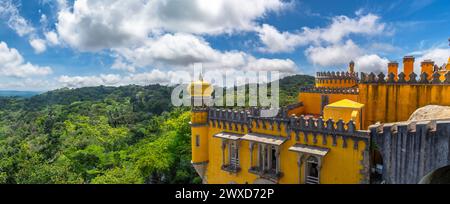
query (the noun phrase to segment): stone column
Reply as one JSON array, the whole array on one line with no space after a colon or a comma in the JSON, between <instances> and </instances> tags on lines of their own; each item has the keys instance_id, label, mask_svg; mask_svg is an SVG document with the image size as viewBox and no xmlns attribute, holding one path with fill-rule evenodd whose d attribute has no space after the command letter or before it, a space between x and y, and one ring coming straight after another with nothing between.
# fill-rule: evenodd
<instances>
[{"instance_id":1,"label":"stone column","mask_svg":"<svg viewBox=\"0 0 450 204\"><path fill-rule=\"evenodd\" d=\"M225 155L226 141L225 139L222 139L222 165L223 167L226 163L225 159Z\"/></svg>"},{"instance_id":2,"label":"stone column","mask_svg":"<svg viewBox=\"0 0 450 204\"><path fill-rule=\"evenodd\" d=\"M266 168L265 163L267 155L266 154L266 145L264 144L261 145L262 149L262 167L261 171L264 172Z\"/></svg>"},{"instance_id":3,"label":"stone column","mask_svg":"<svg viewBox=\"0 0 450 204\"><path fill-rule=\"evenodd\" d=\"M241 165L237 163L239 162L237 161L239 161L240 164L240 161L237 159L239 159L239 146L240 146L238 141L233 142L235 143L235 148L237 148L233 151L235 151L235 169L237 169L238 165Z\"/></svg>"},{"instance_id":4,"label":"stone column","mask_svg":"<svg viewBox=\"0 0 450 204\"><path fill-rule=\"evenodd\" d=\"M298 153L298 162L297 162L299 170L299 184L305 183L303 182L302 181L302 170L301 172L302 164L304 163L303 159L304 161L304 155L302 153Z\"/></svg>"}]
</instances>

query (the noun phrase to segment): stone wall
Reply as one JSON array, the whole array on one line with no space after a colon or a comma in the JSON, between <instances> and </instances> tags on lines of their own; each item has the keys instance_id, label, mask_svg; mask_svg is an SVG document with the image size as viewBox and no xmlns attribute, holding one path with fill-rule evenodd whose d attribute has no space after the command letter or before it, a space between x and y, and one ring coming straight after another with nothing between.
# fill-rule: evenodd
<instances>
[{"instance_id":1,"label":"stone wall","mask_svg":"<svg viewBox=\"0 0 450 204\"><path fill-rule=\"evenodd\" d=\"M387 183L394 184L416 184L427 174L439 168L449 165L450 163L449 147L450 143L450 121L423 121L419 122L407 122L378 125L373 125L369 127L371 137L375 146L380 152L383 158L383 178Z\"/></svg>"}]
</instances>

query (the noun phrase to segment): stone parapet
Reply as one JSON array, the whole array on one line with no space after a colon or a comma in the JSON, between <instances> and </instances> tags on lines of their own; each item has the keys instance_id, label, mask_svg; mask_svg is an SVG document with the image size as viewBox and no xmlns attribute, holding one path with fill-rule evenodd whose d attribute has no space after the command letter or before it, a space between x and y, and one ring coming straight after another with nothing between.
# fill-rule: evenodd
<instances>
[{"instance_id":1,"label":"stone parapet","mask_svg":"<svg viewBox=\"0 0 450 204\"><path fill-rule=\"evenodd\" d=\"M378 124L370 126L370 135L374 142L377 150L379 150L383 159L383 178L387 183L394 184L417 184L424 176L437 169L446 166L450 164L449 145L450 147L450 121L443 120L441 121L404 122L385 124Z\"/></svg>"}]
</instances>

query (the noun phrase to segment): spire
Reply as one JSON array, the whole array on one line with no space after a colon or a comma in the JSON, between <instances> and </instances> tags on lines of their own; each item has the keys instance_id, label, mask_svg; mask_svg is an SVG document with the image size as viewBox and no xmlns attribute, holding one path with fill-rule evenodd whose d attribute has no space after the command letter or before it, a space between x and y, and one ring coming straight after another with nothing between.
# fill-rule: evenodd
<instances>
[{"instance_id":1,"label":"spire","mask_svg":"<svg viewBox=\"0 0 450 204\"><path fill-rule=\"evenodd\" d=\"M201 72L199 76L199 81L204 81L203 76L203 74Z\"/></svg>"}]
</instances>

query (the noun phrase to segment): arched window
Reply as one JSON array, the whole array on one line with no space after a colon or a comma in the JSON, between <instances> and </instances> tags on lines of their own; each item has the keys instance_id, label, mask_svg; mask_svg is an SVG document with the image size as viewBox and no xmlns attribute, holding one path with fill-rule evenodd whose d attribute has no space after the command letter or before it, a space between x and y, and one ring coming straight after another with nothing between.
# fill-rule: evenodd
<instances>
[{"instance_id":1,"label":"arched window","mask_svg":"<svg viewBox=\"0 0 450 204\"><path fill-rule=\"evenodd\" d=\"M305 170L306 176L306 184L319 184L319 178L320 174L319 169L319 161L315 156L311 156L307 159L306 164L306 172Z\"/></svg>"}]
</instances>

